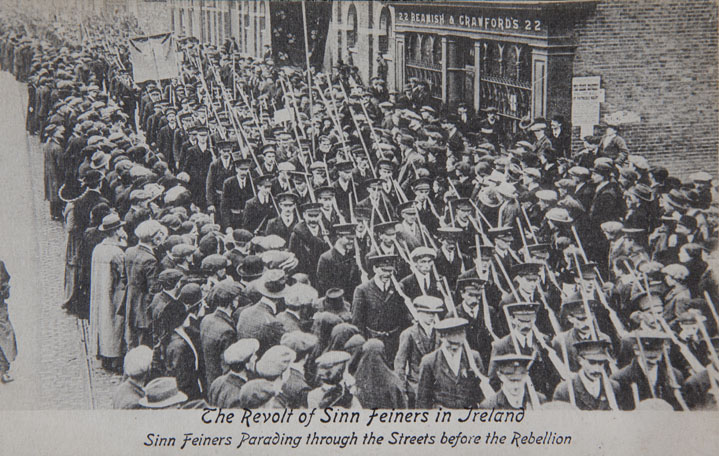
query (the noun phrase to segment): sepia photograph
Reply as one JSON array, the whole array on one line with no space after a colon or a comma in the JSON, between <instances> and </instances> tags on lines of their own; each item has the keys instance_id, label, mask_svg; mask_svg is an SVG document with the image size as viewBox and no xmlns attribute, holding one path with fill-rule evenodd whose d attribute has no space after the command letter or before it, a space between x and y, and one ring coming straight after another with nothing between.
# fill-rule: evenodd
<instances>
[{"instance_id":1,"label":"sepia photograph","mask_svg":"<svg viewBox=\"0 0 719 456\"><path fill-rule=\"evenodd\" d=\"M148 447L225 446L234 450L266 444L259 434L276 435L277 449L320 446L366 452L379 423L424 423L427 439L386 433L394 452L436 444L460 452L473 442L469 434L452 441L442 431L481 429L482 445L492 444L490 423L542 423L542 416L576 417L574 424L658 416L717 423L719 404L719 166L719 6L715 0L270 1L153 0L1 0L0 13L0 411L73 412L64 416L164 422L162 410L181 410L192 424L244 422L230 438L187 434L164 436L145 428L125 450L134 455ZM552 447L573 445L570 431L557 427L518 436L501 426L511 447L527 442ZM325 441L318 424L341 426L346 438ZM283 424L303 425L314 425L295 437ZM594 452L613 436L594 436Z\"/></svg>"}]
</instances>

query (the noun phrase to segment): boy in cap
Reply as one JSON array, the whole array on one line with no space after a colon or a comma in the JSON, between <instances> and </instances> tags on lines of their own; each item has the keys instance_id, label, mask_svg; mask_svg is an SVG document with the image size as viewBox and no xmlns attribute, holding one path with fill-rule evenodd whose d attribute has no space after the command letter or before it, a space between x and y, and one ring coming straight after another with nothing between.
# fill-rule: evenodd
<instances>
[{"instance_id":1,"label":"boy in cap","mask_svg":"<svg viewBox=\"0 0 719 456\"><path fill-rule=\"evenodd\" d=\"M269 269L263 273L261 277L249 285L262 296L257 303L241 311L237 324L237 332L239 337L257 339L260 343L259 355L263 353L272 346L277 345L286 331L283 325L276 317L280 309L281 302L289 293L286 273L280 269Z\"/></svg>"},{"instance_id":2,"label":"boy in cap","mask_svg":"<svg viewBox=\"0 0 719 456\"><path fill-rule=\"evenodd\" d=\"M480 355L475 351L467 352L465 331L468 321L462 318L453 317L444 319L435 325L435 330L439 333L440 343L438 348L423 357L421 361L416 406L421 409L429 409L441 407L455 409L476 407L484 398L479 385L480 380L475 373L476 368L481 375L484 369Z\"/></svg>"},{"instance_id":3,"label":"boy in cap","mask_svg":"<svg viewBox=\"0 0 719 456\"><path fill-rule=\"evenodd\" d=\"M399 345L394 361L394 371L403 383L408 399L409 408L413 408L415 403L420 371L420 364L423 357L436 349L438 344L437 336L434 327L438 316L445 311L444 303L440 298L432 296L422 295L414 298L413 303L416 317L413 325L406 329L400 334Z\"/></svg>"},{"instance_id":4,"label":"boy in cap","mask_svg":"<svg viewBox=\"0 0 719 456\"><path fill-rule=\"evenodd\" d=\"M347 363L350 359L350 355L343 351L327 351L316 359L317 369L317 376L322 384L308 393L307 402L309 408L326 408L331 407L335 408L358 409L362 407L358 400L354 395L346 377L346 367Z\"/></svg>"},{"instance_id":5,"label":"boy in cap","mask_svg":"<svg viewBox=\"0 0 719 456\"><path fill-rule=\"evenodd\" d=\"M311 325L311 313L314 304L318 298L318 292L310 285L298 282L289 287L286 295L284 301L286 308L285 310L277 314L277 318L283 325L286 332L302 330Z\"/></svg>"},{"instance_id":6,"label":"boy in cap","mask_svg":"<svg viewBox=\"0 0 719 456\"><path fill-rule=\"evenodd\" d=\"M211 385L214 380L222 374L222 363L221 357L225 350L237 340L232 313L232 308L241 291L240 287L232 282L222 282L213 287L213 303L216 307L215 311L205 316L200 322L200 336L202 355L204 361L206 385Z\"/></svg>"},{"instance_id":7,"label":"boy in cap","mask_svg":"<svg viewBox=\"0 0 719 456\"><path fill-rule=\"evenodd\" d=\"M307 408L307 398L311 388L307 382L305 376L305 362L318 343L318 338L313 334L300 331L293 331L285 334L281 340L281 345L288 347L295 352L296 356L294 361L282 375L283 382L280 394L282 398L282 402L289 408Z\"/></svg>"},{"instance_id":8,"label":"boy in cap","mask_svg":"<svg viewBox=\"0 0 719 456\"><path fill-rule=\"evenodd\" d=\"M241 387L251 378L251 372L253 372L257 358L256 352L259 347L259 342L254 339L241 339L228 347L223 354L223 361L229 370L227 373L216 378L209 388L208 399L208 403L213 406L224 408L237 408L239 405L239 395Z\"/></svg>"},{"instance_id":9,"label":"boy in cap","mask_svg":"<svg viewBox=\"0 0 719 456\"><path fill-rule=\"evenodd\" d=\"M573 345L579 367L578 373L569 380L564 381L557 386L553 396L554 401L572 402L579 410L619 410L616 398L619 393L619 384L608 377L605 370L611 360L609 353L610 347L610 342L606 340L590 340L576 341Z\"/></svg>"}]
</instances>

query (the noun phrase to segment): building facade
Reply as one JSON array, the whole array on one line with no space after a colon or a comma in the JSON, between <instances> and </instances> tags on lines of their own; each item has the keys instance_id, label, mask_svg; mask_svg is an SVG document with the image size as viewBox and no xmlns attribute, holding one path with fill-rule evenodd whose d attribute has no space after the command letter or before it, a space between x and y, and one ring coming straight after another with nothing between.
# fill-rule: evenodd
<instances>
[{"instance_id":1,"label":"building facade","mask_svg":"<svg viewBox=\"0 0 719 456\"><path fill-rule=\"evenodd\" d=\"M313 48L312 53L322 53L325 70L341 61L357 67L364 82L375 76L383 77L391 91L401 91L411 78L426 81L436 102L452 108L461 101L476 109L496 107L508 131L516 130L523 119L561 117L573 126L573 148L581 147L580 136L587 134L603 119L618 119L631 151L645 156L677 173L704 169L716 175L719 135L717 43L717 4L712 0L530 0L415 2L348 1L332 2L325 50ZM287 17L281 12L289 3L264 1L128 0L128 11L136 16L147 33L174 32L178 35L193 36L206 43L220 45L228 38L235 39L242 54L260 58L291 41L303 40L297 28L298 17ZM279 33L294 29L290 35Z\"/></svg>"}]
</instances>

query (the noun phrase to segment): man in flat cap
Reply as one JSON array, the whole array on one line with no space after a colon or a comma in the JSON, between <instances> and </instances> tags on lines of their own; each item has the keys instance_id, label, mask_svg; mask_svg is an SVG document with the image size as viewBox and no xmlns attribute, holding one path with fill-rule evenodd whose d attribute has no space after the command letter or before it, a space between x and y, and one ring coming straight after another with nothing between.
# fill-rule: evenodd
<instances>
[{"instance_id":1,"label":"man in flat cap","mask_svg":"<svg viewBox=\"0 0 719 456\"><path fill-rule=\"evenodd\" d=\"M313 309L313 305L317 300L319 296L318 292L310 285L298 282L288 288L287 293L284 298L285 310L277 314L277 318L283 325L286 332L296 331L306 329L311 325L311 313Z\"/></svg>"},{"instance_id":2,"label":"man in flat cap","mask_svg":"<svg viewBox=\"0 0 719 456\"><path fill-rule=\"evenodd\" d=\"M207 205L207 211L212 214L217 214L219 217L219 212L223 190L224 182L235 174L231 153L234 145L233 141L220 141L217 146L219 152L218 157L215 158L210 165L206 179L205 190Z\"/></svg>"},{"instance_id":3,"label":"man in flat cap","mask_svg":"<svg viewBox=\"0 0 719 456\"><path fill-rule=\"evenodd\" d=\"M120 385L113 396L112 409L140 409L139 401L144 397L144 387L149 378L153 355L152 349L146 345L141 345L128 351L124 358L124 373L127 377Z\"/></svg>"},{"instance_id":4,"label":"man in flat cap","mask_svg":"<svg viewBox=\"0 0 719 456\"><path fill-rule=\"evenodd\" d=\"M546 396L534 390L534 386L530 382L529 369L530 363L536 362L532 356L517 354L508 354L497 357L494 361L501 386L494 396L486 399L479 405L481 409L514 410L537 409L546 401Z\"/></svg>"},{"instance_id":5,"label":"man in flat cap","mask_svg":"<svg viewBox=\"0 0 719 456\"><path fill-rule=\"evenodd\" d=\"M354 290L361 281L361 272L357 262L359 252L355 252L355 240L356 224L337 224L332 227L332 235L333 247L321 255L318 260L316 273L318 292L323 295L331 288L341 288L346 296L353 296Z\"/></svg>"},{"instance_id":6,"label":"man in flat cap","mask_svg":"<svg viewBox=\"0 0 719 456\"><path fill-rule=\"evenodd\" d=\"M395 272L395 262L397 257L393 255L376 255L368 258L368 264L371 269L369 280L355 288L352 305L353 313L352 323L357 326L366 339L373 338L379 338L385 345L385 352L388 360L393 360L397 350L400 332L409 325L409 315L402 298L395 289L392 279Z\"/></svg>"},{"instance_id":7,"label":"man in flat cap","mask_svg":"<svg viewBox=\"0 0 719 456\"><path fill-rule=\"evenodd\" d=\"M360 409L361 405L358 400L354 395L345 375L347 362L350 360L350 355L343 351L327 351L316 359L317 369L317 377L321 381L321 385L308 393L307 402L309 408L326 408L331 407L335 408L356 409Z\"/></svg>"},{"instance_id":8,"label":"man in flat cap","mask_svg":"<svg viewBox=\"0 0 719 456\"><path fill-rule=\"evenodd\" d=\"M438 345L438 339L434 327L438 320L438 316L445 311L444 302L438 297L423 295L414 298L413 303L416 318L412 326L406 329L400 334L399 345L394 361L394 370L404 385L410 407L413 408L416 400L420 369L420 364L423 357L436 349Z\"/></svg>"},{"instance_id":9,"label":"man in flat cap","mask_svg":"<svg viewBox=\"0 0 719 456\"><path fill-rule=\"evenodd\" d=\"M420 370L416 404L417 408L428 409L440 407L454 409L477 407L484 397L479 385L480 379L476 373L482 374L484 370L480 355L475 351L467 352L465 331L468 321L462 318L451 317L443 320L435 325L435 330L439 333L440 343L438 348L423 357L420 366Z\"/></svg>"},{"instance_id":10,"label":"man in flat cap","mask_svg":"<svg viewBox=\"0 0 719 456\"><path fill-rule=\"evenodd\" d=\"M228 347L223 354L223 358L224 364L229 368L228 372L216 378L210 386L207 398L210 405L223 408L238 408L240 405L239 400L240 390L244 384L251 380L257 358L256 352L259 347L259 342L254 339L241 339Z\"/></svg>"},{"instance_id":11,"label":"man in flat cap","mask_svg":"<svg viewBox=\"0 0 719 456\"><path fill-rule=\"evenodd\" d=\"M281 340L281 345L288 347L296 354L295 360L290 364L288 369L283 373L282 377L283 381L280 394L282 402L289 408L307 408L307 402L308 394L312 389L307 382L305 378L305 363L308 356L316 346L318 342L317 337L312 334L300 331L293 331L285 334Z\"/></svg>"}]
</instances>

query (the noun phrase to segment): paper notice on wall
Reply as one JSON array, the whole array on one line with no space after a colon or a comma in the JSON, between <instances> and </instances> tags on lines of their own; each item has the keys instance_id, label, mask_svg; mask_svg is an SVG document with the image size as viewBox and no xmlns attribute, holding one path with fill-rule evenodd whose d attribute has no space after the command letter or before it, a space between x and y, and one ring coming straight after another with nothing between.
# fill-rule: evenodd
<instances>
[{"instance_id":1,"label":"paper notice on wall","mask_svg":"<svg viewBox=\"0 0 719 456\"><path fill-rule=\"evenodd\" d=\"M582 137L593 134L593 127L599 123L600 107L600 103L604 101L604 91L601 87L601 76L590 76L588 77L574 77L572 80L572 112L571 119L572 125L580 127L580 134Z\"/></svg>"}]
</instances>

